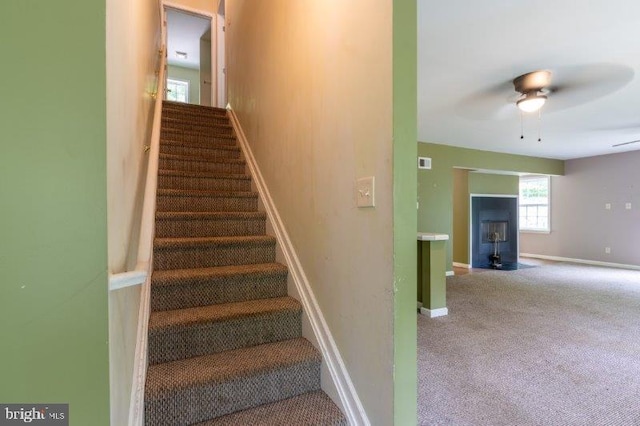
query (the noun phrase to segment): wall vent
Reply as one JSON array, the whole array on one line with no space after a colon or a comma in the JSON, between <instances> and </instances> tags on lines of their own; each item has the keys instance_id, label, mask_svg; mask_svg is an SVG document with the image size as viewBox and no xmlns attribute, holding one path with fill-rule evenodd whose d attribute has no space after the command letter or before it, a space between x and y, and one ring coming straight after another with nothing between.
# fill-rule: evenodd
<instances>
[{"instance_id":1,"label":"wall vent","mask_svg":"<svg viewBox=\"0 0 640 426\"><path fill-rule=\"evenodd\" d=\"M418 168L421 169L431 169L431 158L427 157L418 157Z\"/></svg>"}]
</instances>

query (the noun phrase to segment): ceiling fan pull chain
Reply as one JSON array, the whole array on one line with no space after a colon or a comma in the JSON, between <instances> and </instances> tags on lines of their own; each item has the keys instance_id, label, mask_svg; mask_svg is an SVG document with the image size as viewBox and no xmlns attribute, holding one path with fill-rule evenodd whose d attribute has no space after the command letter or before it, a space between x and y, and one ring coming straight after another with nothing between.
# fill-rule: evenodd
<instances>
[{"instance_id":1,"label":"ceiling fan pull chain","mask_svg":"<svg viewBox=\"0 0 640 426\"><path fill-rule=\"evenodd\" d=\"M538 110L538 142L541 142L541 110Z\"/></svg>"},{"instance_id":2,"label":"ceiling fan pull chain","mask_svg":"<svg viewBox=\"0 0 640 426\"><path fill-rule=\"evenodd\" d=\"M524 112L520 111L520 118L521 130L521 134L520 138L521 140L524 139L523 130L523 113Z\"/></svg>"}]
</instances>

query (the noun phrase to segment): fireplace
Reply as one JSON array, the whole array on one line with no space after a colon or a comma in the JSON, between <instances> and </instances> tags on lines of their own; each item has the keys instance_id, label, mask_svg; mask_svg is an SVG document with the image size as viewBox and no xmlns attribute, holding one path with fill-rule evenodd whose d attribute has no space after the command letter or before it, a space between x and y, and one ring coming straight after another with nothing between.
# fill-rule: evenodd
<instances>
[{"instance_id":1,"label":"fireplace","mask_svg":"<svg viewBox=\"0 0 640 426\"><path fill-rule=\"evenodd\" d=\"M518 251L517 198L505 196L472 196L471 203L471 223L472 227L471 250L471 261L472 267L498 269L513 269L517 268Z\"/></svg>"},{"instance_id":2,"label":"fireplace","mask_svg":"<svg viewBox=\"0 0 640 426\"><path fill-rule=\"evenodd\" d=\"M481 222L481 227L482 243L504 242L508 241L508 221L498 221L486 220Z\"/></svg>"}]
</instances>

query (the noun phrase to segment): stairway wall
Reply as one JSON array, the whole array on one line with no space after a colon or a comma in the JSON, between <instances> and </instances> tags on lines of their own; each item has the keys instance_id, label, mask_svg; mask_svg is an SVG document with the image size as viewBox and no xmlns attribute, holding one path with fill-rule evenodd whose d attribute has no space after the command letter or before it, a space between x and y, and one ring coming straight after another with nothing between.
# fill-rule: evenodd
<instances>
[{"instance_id":1,"label":"stairway wall","mask_svg":"<svg viewBox=\"0 0 640 426\"><path fill-rule=\"evenodd\" d=\"M391 2L304 2L279 0L271 2L234 1L227 4L228 93L273 198L369 418L377 424L393 424L393 303L392 132L392 49ZM376 176L376 208L358 209L355 204L355 184L357 177Z\"/></svg>"},{"instance_id":2,"label":"stairway wall","mask_svg":"<svg viewBox=\"0 0 640 426\"><path fill-rule=\"evenodd\" d=\"M0 401L20 403L69 403L73 425L109 425L109 394L107 306L106 132L105 83L105 1L62 0L54 2L27 2L20 0L5 0L0 5L0 49L4 63L0 88L2 100L0 104L0 240Z\"/></svg>"},{"instance_id":3,"label":"stairway wall","mask_svg":"<svg viewBox=\"0 0 640 426\"><path fill-rule=\"evenodd\" d=\"M158 82L155 73L159 65L158 51L161 47L159 5L158 0L142 0L131 2L107 0L106 18L107 72L107 182L108 253L109 271L115 273L131 270L135 265L137 258L137 247L148 157L144 152L144 145L149 145L153 116L154 101L147 92L153 90ZM134 286L109 293L109 313L111 425L127 425L140 299L140 286Z\"/></svg>"}]
</instances>

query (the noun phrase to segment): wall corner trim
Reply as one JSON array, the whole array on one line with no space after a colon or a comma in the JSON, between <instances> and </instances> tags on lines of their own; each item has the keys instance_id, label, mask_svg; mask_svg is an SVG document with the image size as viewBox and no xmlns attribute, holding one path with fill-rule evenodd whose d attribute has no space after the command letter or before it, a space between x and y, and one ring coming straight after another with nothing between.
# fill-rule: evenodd
<instances>
[{"instance_id":1,"label":"wall corner trim","mask_svg":"<svg viewBox=\"0 0 640 426\"><path fill-rule=\"evenodd\" d=\"M253 178L261 200L264 205L268 218L273 226L275 235L284 255L292 279L299 293L304 310L308 316L313 332L318 342L321 351L344 408L349 424L355 426L367 426L371 424L368 418L327 324L321 311L302 266L274 203L237 116L231 105L227 105L229 116L247 165Z\"/></svg>"}]
</instances>

